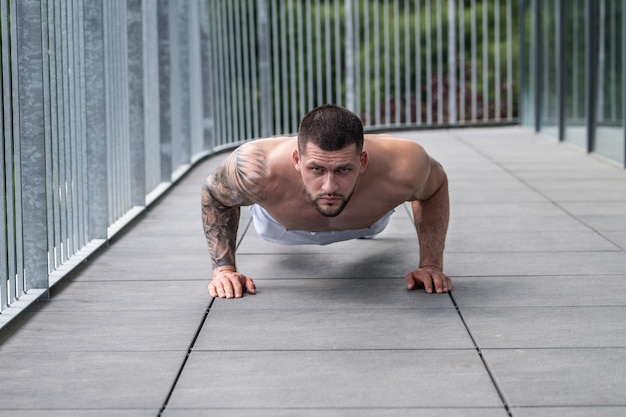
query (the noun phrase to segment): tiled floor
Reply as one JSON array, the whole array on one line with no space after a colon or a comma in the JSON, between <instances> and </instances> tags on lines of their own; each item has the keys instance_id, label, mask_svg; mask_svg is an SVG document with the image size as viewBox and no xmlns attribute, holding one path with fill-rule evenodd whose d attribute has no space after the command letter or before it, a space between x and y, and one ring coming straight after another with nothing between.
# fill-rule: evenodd
<instances>
[{"instance_id":1,"label":"tiled floor","mask_svg":"<svg viewBox=\"0 0 626 417\"><path fill-rule=\"evenodd\" d=\"M167 417L224 416L381 416L486 417L619 416L626 415L626 171L519 128L498 128L402 132L395 135L418 141L446 167L450 180L452 214L446 252L446 272L454 279L453 295L432 295L404 289L404 275L417 264L417 242L407 207L398 207L388 228L375 240L358 240L326 246L279 246L260 240L245 209L239 230L238 268L255 279L259 294L235 300L211 300L205 291L210 275L210 262L201 230L199 192L204 177L224 155L203 162L120 239L73 276L53 288L51 301L41 302L6 327L0 335L0 416L138 417L163 415Z\"/></svg>"}]
</instances>

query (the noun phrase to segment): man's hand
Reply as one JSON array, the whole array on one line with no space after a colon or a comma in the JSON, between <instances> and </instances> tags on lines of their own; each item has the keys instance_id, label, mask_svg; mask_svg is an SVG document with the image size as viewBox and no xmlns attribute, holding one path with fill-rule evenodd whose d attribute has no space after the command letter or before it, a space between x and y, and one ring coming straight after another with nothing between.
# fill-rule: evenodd
<instances>
[{"instance_id":1,"label":"man's hand","mask_svg":"<svg viewBox=\"0 0 626 417\"><path fill-rule=\"evenodd\" d=\"M423 286L427 293L431 293L434 291L437 293L449 293L452 289L452 284L450 279L439 268L430 266L425 266L407 274L406 281L408 290L412 290L418 286Z\"/></svg>"},{"instance_id":2,"label":"man's hand","mask_svg":"<svg viewBox=\"0 0 626 417\"><path fill-rule=\"evenodd\" d=\"M213 279L208 286L208 291L212 297L227 298L239 298L243 296L243 292L246 291L251 294L255 294L256 290L254 282L246 276L237 272L232 266L225 266L214 269L213 274Z\"/></svg>"}]
</instances>

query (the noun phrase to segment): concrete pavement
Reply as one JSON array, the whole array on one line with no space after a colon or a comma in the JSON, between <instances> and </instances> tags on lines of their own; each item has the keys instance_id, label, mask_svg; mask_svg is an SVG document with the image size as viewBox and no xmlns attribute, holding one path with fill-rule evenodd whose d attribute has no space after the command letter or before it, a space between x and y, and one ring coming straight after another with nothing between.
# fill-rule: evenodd
<instances>
[{"instance_id":1,"label":"concrete pavement","mask_svg":"<svg viewBox=\"0 0 626 417\"><path fill-rule=\"evenodd\" d=\"M245 209L242 214L238 255L239 269L255 279L259 294L235 300L211 300L206 291L211 269L200 222L199 192L204 177L225 156L221 154L199 164L163 199L106 250L52 290L52 300L38 303L0 332L0 416L107 416L308 416L457 416L461 417L620 416L626 414L626 170L516 127L395 132L397 136L418 141L443 164L449 174L452 216L444 261L455 288L450 296L405 291L404 275L417 265L417 241L407 206L398 206L387 229L375 239L350 241L326 246L278 246L258 238Z\"/></svg>"}]
</instances>

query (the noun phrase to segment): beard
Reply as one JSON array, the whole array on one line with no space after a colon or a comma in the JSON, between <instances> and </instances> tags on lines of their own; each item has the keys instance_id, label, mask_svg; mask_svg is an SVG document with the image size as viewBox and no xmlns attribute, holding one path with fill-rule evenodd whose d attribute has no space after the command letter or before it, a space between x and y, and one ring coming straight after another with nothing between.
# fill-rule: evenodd
<instances>
[{"instance_id":1,"label":"beard","mask_svg":"<svg viewBox=\"0 0 626 417\"><path fill-rule=\"evenodd\" d=\"M325 217L336 217L343 211L347 204L350 200L352 196L353 190L346 196L339 194L321 194L316 197L306 191L306 195L320 214ZM337 198L337 200L334 204L330 205L324 204L320 200L326 197L330 197Z\"/></svg>"}]
</instances>

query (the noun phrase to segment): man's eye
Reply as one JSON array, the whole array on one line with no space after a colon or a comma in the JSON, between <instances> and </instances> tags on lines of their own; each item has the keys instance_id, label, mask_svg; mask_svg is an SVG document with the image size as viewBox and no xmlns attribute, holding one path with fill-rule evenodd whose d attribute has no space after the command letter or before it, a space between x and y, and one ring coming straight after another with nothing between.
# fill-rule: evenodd
<instances>
[{"instance_id":1,"label":"man's eye","mask_svg":"<svg viewBox=\"0 0 626 417\"><path fill-rule=\"evenodd\" d=\"M320 167L311 167L311 170L316 173L322 172L324 170Z\"/></svg>"},{"instance_id":2,"label":"man's eye","mask_svg":"<svg viewBox=\"0 0 626 417\"><path fill-rule=\"evenodd\" d=\"M339 173L346 174L350 172L351 170L352 169L348 168L343 167L345 168L340 168L338 171Z\"/></svg>"}]
</instances>

